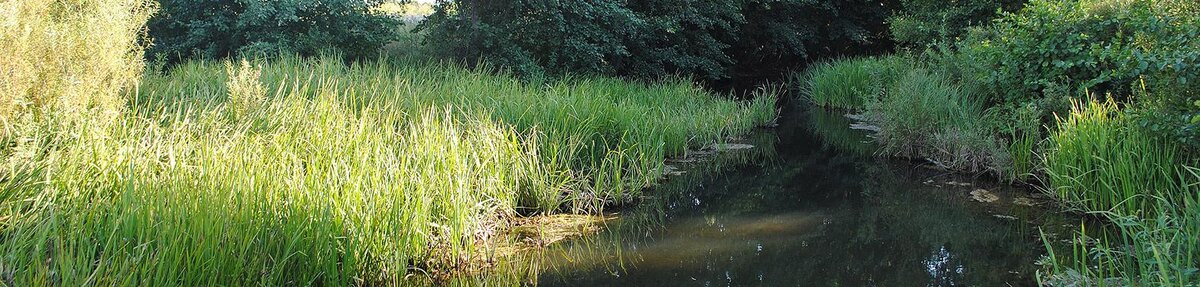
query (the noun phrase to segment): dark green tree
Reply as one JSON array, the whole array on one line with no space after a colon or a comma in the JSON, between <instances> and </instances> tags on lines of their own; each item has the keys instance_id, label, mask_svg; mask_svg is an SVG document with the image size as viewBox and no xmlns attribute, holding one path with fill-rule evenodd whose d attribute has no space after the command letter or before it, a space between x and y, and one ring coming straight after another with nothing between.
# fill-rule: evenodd
<instances>
[{"instance_id":1,"label":"dark green tree","mask_svg":"<svg viewBox=\"0 0 1200 287\"><path fill-rule=\"evenodd\" d=\"M738 30L739 40L728 50L737 63L734 77L756 78L765 75L781 74L821 59L869 54L887 53L894 46L888 35L885 21L897 4L890 0L741 0L742 13L747 20Z\"/></svg>"},{"instance_id":2,"label":"dark green tree","mask_svg":"<svg viewBox=\"0 0 1200 287\"><path fill-rule=\"evenodd\" d=\"M398 18L371 10L388 0L161 0L161 10L148 24L153 43L146 55L152 59L160 58L172 63L188 58L221 58L244 54L263 54L292 53L311 55L326 51L337 51L350 58L359 58L377 54L380 47L396 37L396 31L401 24Z\"/></svg>"},{"instance_id":3,"label":"dark green tree","mask_svg":"<svg viewBox=\"0 0 1200 287\"><path fill-rule=\"evenodd\" d=\"M795 67L819 57L861 53L888 46L884 21L892 5L887 2L861 0L853 1L765 0L557 0L455 0L439 2L435 13L420 28L428 31L427 42L448 56L473 62L481 60L502 66L523 75L574 73L616 75L650 79L670 74L684 74L712 80L741 76L742 71L764 71L779 67Z\"/></svg>"},{"instance_id":4,"label":"dark green tree","mask_svg":"<svg viewBox=\"0 0 1200 287\"><path fill-rule=\"evenodd\" d=\"M1013 12L1022 8L1026 0L900 0L900 9L888 20L891 33L896 41L907 46L921 48L941 44L948 44L956 42L959 37L963 36L970 27L987 25L1004 12Z\"/></svg>"}]
</instances>

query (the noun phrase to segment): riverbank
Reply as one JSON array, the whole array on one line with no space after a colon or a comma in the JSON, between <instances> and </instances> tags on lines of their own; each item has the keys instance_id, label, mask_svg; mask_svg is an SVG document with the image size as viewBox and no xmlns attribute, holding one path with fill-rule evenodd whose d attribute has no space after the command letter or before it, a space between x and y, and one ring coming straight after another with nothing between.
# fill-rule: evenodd
<instances>
[{"instance_id":1,"label":"riverbank","mask_svg":"<svg viewBox=\"0 0 1200 287\"><path fill-rule=\"evenodd\" d=\"M1104 226L1099 230L1079 230L1071 251L1054 250L1039 278L1046 285L1115 285L1190 286L1200 282L1200 245L1192 239L1200 235L1197 161L1196 136L1196 71L1189 69L1196 48L1180 53L1175 47L1196 47L1200 42L1177 36L1197 28L1195 14L1182 12L1184 6L1152 1L1125 1L1118 10L1094 1L1030 2L1021 12L1003 15L997 22L952 44L883 56L846 59L821 63L793 77L794 88L805 102L846 115L844 119L827 119L823 121L868 131L881 155L914 159L951 171L991 175L1012 183L1030 185ZM1096 42L1111 43L1104 48L1078 49ZM1088 35L1097 39L1065 38L1061 35ZM1119 30L1139 36L1126 38Z\"/></svg>"},{"instance_id":2,"label":"riverbank","mask_svg":"<svg viewBox=\"0 0 1200 287\"><path fill-rule=\"evenodd\" d=\"M413 273L455 272L491 251L478 244L496 236L494 225L506 218L537 214L592 213L640 199L642 189L658 184L666 160L775 120L774 98L767 93L750 103L717 98L681 79L641 85L603 77L530 84L486 68L471 70L451 65L370 61L348 65L337 59L284 57L266 62L189 62L163 73L147 72L110 123L59 127L31 126L18 136L35 139L17 149L35 151L28 155L5 149L10 165L5 169L3 247L6 279L18 285L74 285L101 284L174 285L403 284ZM49 114L30 125L55 119Z\"/></svg>"},{"instance_id":3,"label":"riverbank","mask_svg":"<svg viewBox=\"0 0 1200 287\"><path fill-rule=\"evenodd\" d=\"M817 113L785 113L779 127L752 137L750 144L760 147L710 168L705 162L680 169L685 172L654 190L655 197L622 213L620 222L609 222L599 234L591 235L550 247L529 263L542 271L528 276L540 286L688 286L707 283L725 285L785 285L800 281L820 285L910 284L1035 285L1037 262L1045 253L1038 230L1044 229L1054 241L1069 239L1071 231L1079 229L1077 217L1061 213L1050 198L988 178L949 173L915 162L883 158L838 145L855 139L835 139L858 132L845 126L820 130L810 124L813 118L826 117Z\"/></svg>"}]
</instances>

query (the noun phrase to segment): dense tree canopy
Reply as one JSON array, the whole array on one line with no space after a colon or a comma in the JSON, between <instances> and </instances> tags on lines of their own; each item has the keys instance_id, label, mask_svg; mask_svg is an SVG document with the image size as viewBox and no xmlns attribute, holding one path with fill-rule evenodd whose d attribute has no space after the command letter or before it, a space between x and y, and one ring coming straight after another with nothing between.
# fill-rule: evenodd
<instances>
[{"instance_id":1,"label":"dense tree canopy","mask_svg":"<svg viewBox=\"0 0 1200 287\"><path fill-rule=\"evenodd\" d=\"M898 42L909 46L922 47L938 44L946 44L953 43L971 27L985 25L1005 12L1012 12L1021 8L1027 0L1003 0L995 1L961 0L948 1L944 0L901 0L901 8L889 20L892 36Z\"/></svg>"},{"instance_id":2,"label":"dense tree canopy","mask_svg":"<svg viewBox=\"0 0 1200 287\"><path fill-rule=\"evenodd\" d=\"M727 0L706 1L694 0L608 0L596 1L574 0L556 1L534 0L457 0L440 2L435 12L422 27L429 32L428 41L447 55L459 58L490 61L525 75L575 73L620 75L642 78L651 78L670 73L688 74L709 79L727 78L751 70L742 68L753 66L755 71L763 72L824 56L863 53L877 47L888 47L885 21L891 4L877 1Z\"/></svg>"},{"instance_id":3,"label":"dense tree canopy","mask_svg":"<svg viewBox=\"0 0 1200 287\"><path fill-rule=\"evenodd\" d=\"M386 0L161 0L161 11L148 24L154 44L148 52L150 58L161 58L174 63L183 58L220 58L243 54L273 54L284 52L311 55L327 50L334 50L353 58L377 54L380 47L393 39L400 24L399 18L372 11Z\"/></svg>"}]
</instances>

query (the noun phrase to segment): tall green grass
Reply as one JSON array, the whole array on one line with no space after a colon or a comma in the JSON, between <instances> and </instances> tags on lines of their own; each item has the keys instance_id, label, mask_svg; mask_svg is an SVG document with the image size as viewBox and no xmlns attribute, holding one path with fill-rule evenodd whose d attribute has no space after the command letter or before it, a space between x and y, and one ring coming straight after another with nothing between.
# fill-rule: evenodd
<instances>
[{"instance_id":1,"label":"tall green grass","mask_svg":"<svg viewBox=\"0 0 1200 287\"><path fill-rule=\"evenodd\" d=\"M1112 225L1099 234L1082 231L1074 235L1072 254L1050 254L1047 272L1041 279L1048 284L1062 285L1081 284L1097 286L1195 286L1200 283L1200 195L1200 175L1195 168L1184 166L1177 147L1144 134L1133 126L1112 101L1076 102L1070 115L1058 118L1058 128L1050 135L1044 161L1050 192L1074 207L1099 216Z\"/></svg>"},{"instance_id":2,"label":"tall green grass","mask_svg":"<svg viewBox=\"0 0 1200 287\"><path fill-rule=\"evenodd\" d=\"M418 64L384 60L347 65L334 57L307 59L285 57L265 63L191 62L164 73L147 73L124 109L109 125L83 126L74 136L91 140L63 141L51 138L52 131L40 126L29 127L49 143L26 167L1 179L0 271L9 286L81 285L399 285L413 282L409 275L462 272L490 256L483 244L495 236L501 219L518 213L589 212L639 199L642 189L659 182L664 159L751 129L774 115L774 102L769 95L747 104L719 99L683 80L644 85L612 79L577 79L531 86L505 74L441 64Z\"/></svg>"},{"instance_id":3,"label":"tall green grass","mask_svg":"<svg viewBox=\"0 0 1200 287\"><path fill-rule=\"evenodd\" d=\"M987 121L983 98L964 87L953 77L927 68L915 59L900 55L882 57L855 58L818 64L793 81L800 82L800 93L817 105L862 112L865 117L857 127L872 131L872 136L881 146L880 152L899 156L925 159L934 164L947 169L974 172L991 172L1004 175L1011 173L1015 165L1014 160L1025 160L1029 158L1013 158L999 142L992 122ZM1032 143L1032 139L1022 138L1019 144Z\"/></svg>"},{"instance_id":4,"label":"tall green grass","mask_svg":"<svg viewBox=\"0 0 1200 287\"><path fill-rule=\"evenodd\" d=\"M1041 162L1036 158L1039 153L1039 144L1042 139L1042 132L1040 116L1041 112L1036 106L1029 104L1010 111L1002 109L992 109L987 113L991 118L987 120L998 124L999 133L1007 138L1007 155L1009 155L1010 169L1005 175L1011 182L1028 182L1040 172Z\"/></svg>"},{"instance_id":5,"label":"tall green grass","mask_svg":"<svg viewBox=\"0 0 1200 287\"><path fill-rule=\"evenodd\" d=\"M1200 234L1200 172L1195 168L1183 166L1177 169L1182 183L1169 190L1169 196L1156 199L1158 214L1141 217L1122 215L1112 212L1096 212L1112 225L1097 232L1081 230L1072 236L1070 253L1057 253L1051 244L1047 243L1050 254L1043 263L1047 266L1037 277L1044 284L1056 286L1200 286L1200 244L1196 241Z\"/></svg>"},{"instance_id":6,"label":"tall green grass","mask_svg":"<svg viewBox=\"0 0 1200 287\"><path fill-rule=\"evenodd\" d=\"M990 125L983 120L985 115L981 101L965 91L945 75L914 67L888 86L886 94L867 104L867 119L877 127L875 138L879 141L883 152L896 155L926 159L939 166L950 169L968 171L993 171L1003 169L997 165L997 154L1004 152L997 145Z\"/></svg>"},{"instance_id":7,"label":"tall green grass","mask_svg":"<svg viewBox=\"0 0 1200 287\"><path fill-rule=\"evenodd\" d=\"M854 58L837 61L829 61L816 64L803 74L793 79L794 84L799 86L800 94L819 106L847 109L857 109L862 108L867 100L877 95L881 91L880 82L875 78L878 61L874 58Z\"/></svg>"},{"instance_id":8,"label":"tall green grass","mask_svg":"<svg viewBox=\"0 0 1200 287\"><path fill-rule=\"evenodd\" d=\"M1158 141L1134 128L1113 102L1084 101L1075 103L1070 115L1059 118L1057 128L1049 138L1044 161L1049 187L1060 199L1087 211L1105 211L1128 216L1145 216L1156 214L1157 201L1177 189L1176 167L1181 164L1177 148Z\"/></svg>"}]
</instances>

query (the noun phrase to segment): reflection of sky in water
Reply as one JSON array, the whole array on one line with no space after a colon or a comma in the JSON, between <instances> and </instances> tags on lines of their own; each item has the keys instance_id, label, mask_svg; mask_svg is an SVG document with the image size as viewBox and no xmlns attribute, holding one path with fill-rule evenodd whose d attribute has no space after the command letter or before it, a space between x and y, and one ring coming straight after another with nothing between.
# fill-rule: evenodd
<instances>
[{"instance_id":1,"label":"reflection of sky in water","mask_svg":"<svg viewBox=\"0 0 1200 287\"><path fill-rule=\"evenodd\" d=\"M928 286L951 286L955 285L955 278L961 277L964 273L964 268L961 264L955 265L952 261L952 255L948 249L944 246L940 246L925 262L928 272L932 279L932 283Z\"/></svg>"},{"instance_id":2,"label":"reflection of sky in water","mask_svg":"<svg viewBox=\"0 0 1200 287\"><path fill-rule=\"evenodd\" d=\"M689 172L646 194L655 196L632 211L626 211L621 221L600 234L552 248L547 264L552 266L539 277L538 286L973 286L1033 285L1033 262L1042 254L1033 231L987 214L990 207L968 201L969 188L958 190L924 185L926 179L949 180L944 174L878 160L870 155L862 156L839 152L824 146L802 130L779 127L778 155L767 165L715 173Z\"/></svg>"}]
</instances>

